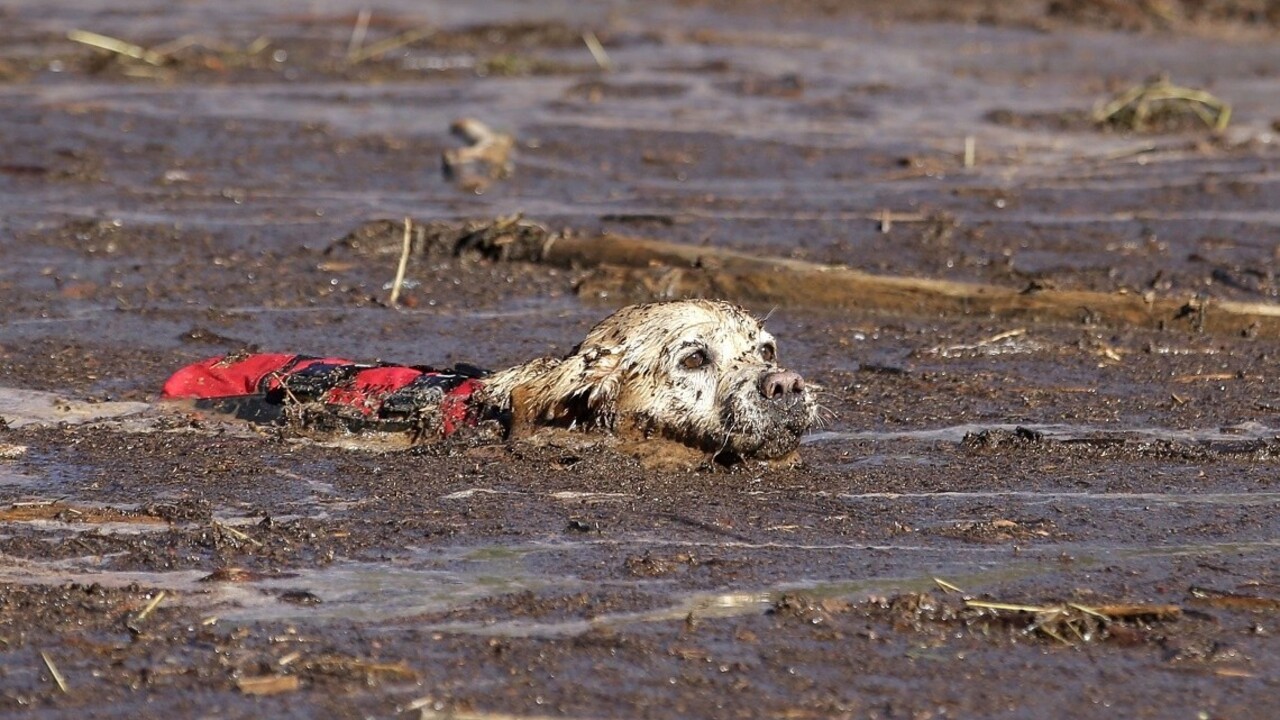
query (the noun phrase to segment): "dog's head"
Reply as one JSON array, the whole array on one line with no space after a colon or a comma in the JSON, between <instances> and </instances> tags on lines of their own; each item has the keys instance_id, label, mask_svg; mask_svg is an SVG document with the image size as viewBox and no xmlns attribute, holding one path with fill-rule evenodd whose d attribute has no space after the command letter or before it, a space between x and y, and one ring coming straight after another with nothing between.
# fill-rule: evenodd
<instances>
[{"instance_id":1,"label":"dog's head","mask_svg":"<svg viewBox=\"0 0 1280 720\"><path fill-rule=\"evenodd\" d=\"M757 319L733 304L706 300L683 300L625 307L594 326L575 352L560 360L540 360L495 376L492 380L506 386L515 420L530 425L591 426L661 437L703 450L726 462L749 458L776 459L792 453L816 418L816 406L801 376L780 367L776 342Z\"/></svg>"}]
</instances>

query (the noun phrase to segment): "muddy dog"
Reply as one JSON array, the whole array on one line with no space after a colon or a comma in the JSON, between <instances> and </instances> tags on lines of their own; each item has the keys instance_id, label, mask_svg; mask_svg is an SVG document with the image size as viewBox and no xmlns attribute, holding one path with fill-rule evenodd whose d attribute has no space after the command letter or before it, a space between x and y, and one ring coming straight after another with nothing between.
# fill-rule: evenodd
<instances>
[{"instance_id":1,"label":"muddy dog","mask_svg":"<svg viewBox=\"0 0 1280 720\"><path fill-rule=\"evenodd\" d=\"M444 370L418 366L362 365L342 359L289 355L243 354L213 358L180 370L165 384L165 398L197 398L197 405L235 413L244 418L322 430L411 433L419 442L467 433L528 440L565 431L582 431L609 440L652 466L683 466L711 460L727 466L745 461L793 462L802 435L817 421L817 405L802 376L779 366L776 342L757 318L731 303L707 300L682 300L630 306L617 311L593 327L580 345L564 358L541 358L493 374L464 364Z\"/></svg>"}]
</instances>

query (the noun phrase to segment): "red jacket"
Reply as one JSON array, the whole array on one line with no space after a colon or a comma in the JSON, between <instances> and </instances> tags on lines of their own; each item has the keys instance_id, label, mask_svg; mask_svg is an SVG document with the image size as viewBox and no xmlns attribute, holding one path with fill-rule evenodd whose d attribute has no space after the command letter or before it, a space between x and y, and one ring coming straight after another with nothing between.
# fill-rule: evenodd
<instances>
[{"instance_id":1,"label":"red jacket","mask_svg":"<svg viewBox=\"0 0 1280 720\"><path fill-rule=\"evenodd\" d=\"M447 371L413 366L360 364L341 358L322 358L289 354L258 354L211 358L180 369L164 383L163 398L195 398L199 406L234 412L241 417L262 421L278 420L285 406L298 403L317 403L347 424L371 423L391 429L415 424L428 412L439 410L439 432L446 436L478 421L478 413L471 408L472 395L481 388L486 371L461 364Z\"/></svg>"}]
</instances>

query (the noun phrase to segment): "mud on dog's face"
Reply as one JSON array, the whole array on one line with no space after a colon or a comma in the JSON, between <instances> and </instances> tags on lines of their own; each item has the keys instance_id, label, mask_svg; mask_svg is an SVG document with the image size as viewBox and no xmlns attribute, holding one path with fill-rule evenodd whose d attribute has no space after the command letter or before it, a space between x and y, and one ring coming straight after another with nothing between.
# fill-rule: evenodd
<instances>
[{"instance_id":1,"label":"mud on dog's face","mask_svg":"<svg viewBox=\"0 0 1280 720\"><path fill-rule=\"evenodd\" d=\"M730 303L702 300L687 300L633 306L622 309L595 326L572 355L532 372L513 393L513 402L526 404L524 414L534 424L591 425L671 439L713 454L724 463L747 458L776 459L792 453L815 420L816 406L800 375L780 368L776 341L755 318Z\"/></svg>"}]
</instances>

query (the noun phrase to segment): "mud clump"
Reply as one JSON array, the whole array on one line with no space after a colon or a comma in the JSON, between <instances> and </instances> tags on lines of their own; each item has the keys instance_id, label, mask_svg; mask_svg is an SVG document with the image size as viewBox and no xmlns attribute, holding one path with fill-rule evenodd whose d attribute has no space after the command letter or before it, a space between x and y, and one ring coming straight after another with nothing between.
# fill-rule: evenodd
<instances>
[{"instance_id":1,"label":"mud clump","mask_svg":"<svg viewBox=\"0 0 1280 720\"><path fill-rule=\"evenodd\" d=\"M1044 441L1044 435L1039 431L1019 426L1013 430L995 429L988 429L973 433L966 433L960 443L967 451L976 452L1002 451L1010 449L1024 449L1040 446Z\"/></svg>"},{"instance_id":2,"label":"mud clump","mask_svg":"<svg viewBox=\"0 0 1280 720\"><path fill-rule=\"evenodd\" d=\"M627 573L633 577L649 578L666 576L684 571L696 565L697 561L691 554L683 553L668 555L648 551L642 554L628 556L625 560L623 565Z\"/></svg>"},{"instance_id":3,"label":"mud clump","mask_svg":"<svg viewBox=\"0 0 1280 720\"><path fill-rule=\"evenodd\" d=\"M413 256L436 260L452 259L521 262L536 262L540 257L540 250L557 236L544 226L517 216L481 219L462 222L444 221L411 222L410 252ZM405 228L403 221L380 220L368 223L352 231L326 248L325 255L330 256L345 250L362 255L389 256L399 252Z\"/></svg>"},{"instance_id":4,"label":"mud clump","mask_svg":"<svg viewBox=\"0 0 1280 720\"><path fill-rule=\"evenodd\" d=\"M798 620L805 623L816 625L829 622L834 615L848 612L854 608L853 604L847 600L836 598L817 598L801 593L783 593L772 605L766 613L771 616L783 620Z\"/></svg>"}]
</instances>

